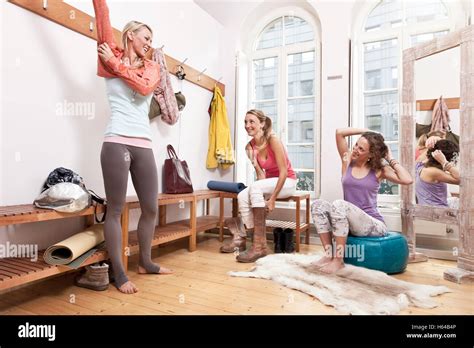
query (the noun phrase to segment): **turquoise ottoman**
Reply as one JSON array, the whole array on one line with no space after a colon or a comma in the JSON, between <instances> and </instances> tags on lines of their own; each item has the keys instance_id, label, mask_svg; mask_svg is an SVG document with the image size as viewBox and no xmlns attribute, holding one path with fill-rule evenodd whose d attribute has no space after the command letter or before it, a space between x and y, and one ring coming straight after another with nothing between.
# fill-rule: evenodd
<instances>
[{"instance_id":1,"label":"turquoise ottoman","mask_svg":"<svg viewBox=\"0 0 474 348\"><path fill-rule=\"evenodd\" d=\"M407 265L409 254L408 246L406 238L399 233L393 232L388 232L387 236L379 237L358 237L350 235L348 237L345 252L344 262L353 265L381 271L390 274L400 273L404 271Z\"/></svg>"}]
</instances>

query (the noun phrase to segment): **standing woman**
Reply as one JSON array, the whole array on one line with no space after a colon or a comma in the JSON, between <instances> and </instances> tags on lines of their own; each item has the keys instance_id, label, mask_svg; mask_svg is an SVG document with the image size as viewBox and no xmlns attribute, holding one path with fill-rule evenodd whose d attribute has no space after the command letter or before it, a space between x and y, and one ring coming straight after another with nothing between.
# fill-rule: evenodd
<instances>
[{"instance_id":1,"label":"standing woman","mask_svg":"<svg viewBox=\"0 0 474 348\"><path fill-rule=\"evenodd\" d=\"M98 46L98 75L106 79L106 88L111 111L110 119L106 129L101 154L101 162L107 202L107 214L104 227L105 240L115 277L115 285L121 292L131 294L137 292L138 288L127 278L122 261L122 242L120 218L125 202L129 170L140 203L141 215L138 223L139 255L138 273L153 273L158 274L171 273L171 271L154 263L151 259L151 243L154 232L157 212L158 181L155 161L152 149L151 134L148 115L152 94L159 81L159 66L154 62L145 58L146 53L151 49L152 31L148 25L134 21L127 23L122 33L122 42L124 49L119 48L115 42L107 5L105 0L93 0L97 24Z\"/></svg>"},{"instance_id":2,"label":"standing woman","mask_svg":"<svg viewBox=\"0 0 474 348\"><path fill-rule=\"evenodd\" d=\"M342 181L344 200L337 200L332 203L319 199L314 201L311 208L315 226L325 250L325 254L314 266L319 267L322 272L333 273L343 267L344 250L349 232L356 236L382 236L386 234L387 228L383 218L377 208L377 196L381 180L386 179L397 184L412 184L412 179L409 173L392 156L390 149L385 143L382 135L365 129L345 128L336 130L336 144L342 164ZM346 136L362 134L354 146L352 152L349 152ZM336 250L333 250L332 238L335 238ZM388 165L383 164L384 157L388 161Z\"/></svg>"},{"instance_id":3,"label":"standing woman","mask_svg":"<svg viewBox=\"0 0 474 348\"><path fill-rule=\"evenodd\" d=\"M272 120L261 111L257 110L248 110L245 119L245 129L252 138L246 147L246 152L256 171L257 180L247 188L239 193L238 198L240 217L228 219L224 222L234 236L232 242L221 247L221 252L230 253L236 249L243 251L246 247L246 229L254 228L254 239L251 248L237 256L237 262L253 262L262 257L267 255L265 216L266 211L271 212L275 206L276 199L288 197L295 193L297 180L286 151L282 143L272 131Z\"/></svg>"}]
</instances>

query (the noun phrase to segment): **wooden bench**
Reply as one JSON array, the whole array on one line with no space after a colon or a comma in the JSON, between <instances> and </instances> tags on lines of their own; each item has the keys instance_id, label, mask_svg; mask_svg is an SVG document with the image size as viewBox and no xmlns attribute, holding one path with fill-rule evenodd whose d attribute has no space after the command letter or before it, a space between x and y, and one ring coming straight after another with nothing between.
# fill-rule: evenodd
<instances>
[{"instance_id":1,"label":"wooden bench","mask_svg":"<svg viewBox=\"0 0 474 348\"><path fill-rule=\"evenodd\" d=\"M8 289L34 281L67 272L72 271L72 269L68 267L60 265L51 265L44 262L43 257L44 250L38 252L37 261L32 261L31 258L22 257L0 258L0 291ZM90 207L78 213L62 213L47 209L40 209L31 204L0 207L0 226L38 222L83 216L87 217L85 227L92 225L94 222L94 207ZM106 250L99 250L92 255L81 265L84 266L104 260L108 258ZM98 205L97 210L98 213L103 213L103 206Z\"/></svg>"},{"instance_id":2,"label":"wooden bench","mask_svg":"<svg viewBox=\"0 0 474 348\"><path fill-rule=\"evenodd\" d=\"M267 231L272 231L275 227L288 228L295 230L295 235L296 245L295 249L298 253L300 249L300 236L302 232L306 232L305 239L305 243L309 245L310 239L309 229L310 225L310 193L298 193L290 197L282 199L277 199L278 202L295 202L295 220L293 221L277 220L267 219L266 222ZM233 203L233 216L236 217L238 208L237 195L236 193L230 193L226 192L221 195L222 200L226 198L232 199ZM301 221L301 204L304 200L306 202L305 221ZM223 239L223 228L221 227L219 232L221 242Z\"/></svg>"},{"instance_id":3,"label":"wooden bench","mask_svg":"<svg viewBox=\"0 0 474 348\"><path fill-rule=\"evenodd\" d=\"M232 199L232 213L234 217L238 215L237 194L220 191L206 190L199 190L192 193L172 195L168 194L159 194L157 204L159 208L159 222L152 240L152 247L184 238L189 238L188 247L189 251L196 251L196 241L197 233L217 228L219 229L219 240L223 242L224 208L225 199ZM0 259L0 291L8 289L34 281L74 270L68 267L60 265L50 265L44 262L43 257L44 251L40 251L36 263L27 258L6 258ZM46 209L40 209L31 204L0 207L0 226L55 220L82 216L86 217L85 227L92 225L94 221L94 206L77 213L62 213ZM267 227L270 231L273 227L291 228L296 231L296 251L299 251L300 239L300 234L306 231L306 243L309 244L309 194L299 194L279 201L296 201L295 222L276 220L267 220ZM128 197L121 217L123 260L126 270L129 256L138 252L138 244L137 231L128 231L130 210L140 208L138 197ZM189 203L189 219L166 223L166 206L174 204L184 204ZM107 251L99 250L92 255L80 266L82 267L108 259ZM219 199L219 215L210 215L210 199ZM197 217L196 210L197 202L205 200L205 215ZM306 222L300 222L300 209L302 200L306 200ZM104 213L104 207L100 205L96 208L98 213Z\"/></svg>"},{"instance_id":4,"label":"wooden bench","mask_svg":"<svg viewBox=\"0 0 474 348\"><path fill-rule=\"evenodd\" d=\"M188 250L192 252L196 250L196 243L197 233L217 228L222 229L223 224L224 208L221 196L225 192L210 190L197 190L192 193L184 194L159 194L158 201L158 224L155 228L155 232L152 241L152 247L184 238L188 238ZM128 228L123 228L123 262L126 270L128 263L128 257L138 252L138 244L137 231L128 231ZM167 223L166 213L168 205L180 204L189 203L189 218L182 220ZM130 210L141 208L137 196L127 197L127 202L122 217L122 226L128 226ZM210 215L210 199L219 199L219 216ZM196 213L198 201L205 201L206 214L198 217Z\"/></svg>"}]
</instances>

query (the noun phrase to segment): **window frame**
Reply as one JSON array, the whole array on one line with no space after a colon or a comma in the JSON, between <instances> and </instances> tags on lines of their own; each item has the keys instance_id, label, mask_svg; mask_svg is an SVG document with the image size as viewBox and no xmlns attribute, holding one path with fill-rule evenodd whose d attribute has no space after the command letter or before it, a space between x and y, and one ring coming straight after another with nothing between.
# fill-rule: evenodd
<instances>
[{"instance_id":1,"label":"window frame","mask_svg":"<svg viewBox=\"0 0 474 348\"><path fill-rule=\"evenodd\" d=\"M388 29L383 29L365 32L365 25L369 16L376 7L380 5L382 1L373 2L366 4L358 19L358 24L354 31L354 39L351 46L352 74L351 92L353 103L351 107L351 122L354 127L365 128L365 115L364 111L365 101L365 96L373 93L394 91L398 91L398 104L400 105L402 99L401 96L403 84L403 50L407 48L411 47L411 37L415 35L443 31L451 32L455 30L457 21L458 23L463 12L464 11L447 1L442 1L447 10L447 18L440 20L430 21L413 24L406 24L406 0L402 0L402 25ZM397 88L387 88L376 90L365 90L364 60L364 45L369 43L388 40L391 39L396 39L399 54L398 59L397 84ZM399 206L401 197L400 192L396 195L378 194L379 207L394 208ZM386 141L387 145L397 143L400 151L400 128L398 133L398 140L394 141ZM398 113L398 123L400 127L400 107Z\"/></svg>"},{"instance_id":2,"label":"window frame","mask_svg":"<svg viewBox=\"0 0 474 348\"><path fill-rule=\"evenodd\" d=\"M320 35L318 27L312 15L301 8L295 7L287 7L274 10L259 20L255 27L246 51L246 58L248 66L248 77L247 104L248 109L252 108L252 105L257 102L264 102L277 101L277 112L279 131L275 132L286 148L288 148L288 99L310 98L308 97L288 97L288 55L293 54L314 51L314 92L313 99L315 107L313 121L313 132L314 140L312 144L314 149L314 191L297 191L310 193L312 198L320 197L321 188L321 151L320 147L321 141L321 54ZM291 16L298 17L306 21L312 28L314 35L314 40L271 48L257 50L258 39L268 25L277 19L286 16ZM277 57L278 61L278 85L276 99L268 100L253 100L253 92L255 89L255 84L253 64L254 60L267 58L270 57ZM247 160L247 182L250 183L254 181L254 169ZM293 143L290 145L297 145L301 143ZM301 168L294 168L296 172L299 169ZM244 151L239 148L238 151Z\"/></svg>"}]
</instances>

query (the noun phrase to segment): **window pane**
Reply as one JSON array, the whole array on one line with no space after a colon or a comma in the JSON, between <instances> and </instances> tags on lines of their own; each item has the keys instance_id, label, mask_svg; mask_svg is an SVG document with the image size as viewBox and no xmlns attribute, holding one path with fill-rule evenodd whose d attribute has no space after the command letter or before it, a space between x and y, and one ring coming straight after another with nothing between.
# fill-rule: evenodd
<instances>
[{"instance_id":1,"label":"window pane","mask_svg":"<svg viewBox=\"0 0 474 348\"><path fill-rule=\"evenodd\" d=\"M269 57L264 59L254 60L253 62L255 81L255 88L254 95L255 100L277 99L278 77L278 61L277 57Z\"/></svg>"},{"instance_id":2,"label":"window pane","mask_svg":"<svg viewBox=\"0 0 474 348\"><path fill-rule=\"evenodd\" d=\"M411 46L414 46L418 44L432 40L432 39L446 35L450 31L447 30L443 31L429 33L425 33L417 35L412 35L411 38Z\"/></svg>"},{"instance_id":3,"label":"window pane","mask_svg":"<svg viewBox=\"0 0 474 348\"><path fill-rule=\"evenodd\" d=\"M396 195L400 194L399 193L399 185L385 179L381 183L379 190L379 194ZM396 143L389 144L394 160L395 159L399 160L398 147L398 142Z\"/></svg>"},{"instance_id":4,"label":"window pane","mask_svg":"<svg viewBox=\"0 0 474 348\"><path fill-rule=\"evenodd\" d=\"M365 27L365 31L371 31L390 28L400 26L402 23L402 6L401 1L391 0L382 1L382 2L372 10L367 19Z\"/></svg>"},{"instance_id":5,"label":"window pane","mask_svg":"<svg viewBox=\"0 0 474 348\"><path fill-rule=\"evenodd\" d=\"M288 97L303 96L309 96L314 95L314 79L315 73L314 50L309 52L306 52L288 55Z\"/></svg>"},{"instance_id":6,"label":"window pane","mask_svg":"<svg viewBox=\"0 0 474 348\"><path fill-rule=\"evenodd\" d=\"M278 133L277 110L277 103L278 102L275 101L271 102L258 102L254 103L254 108L258 110L261 110L264 114L272 119L272 126L274 133Z\"/></svg>"},{"instance_id":7,"label":"window pane","mask_svg":"<svg viewBox=\"0 0 474 348\"><path fill-rule=\"evenodd\" d=\"M314 138L313 122L314 120L314 98L309 98L288 100L288 143L314 143Z\"/></svg>"},{"instance_id":8,"label":"window pane","mask_svg":"<svg viewBox=\"0 0 474 348\"><path fill-rule=\"evenodd\" d=\"M291 163L293 168L304 169L314 169L314 145L288 145L287 147L289 159Z\"/></svg>"},{"instance_id":9,"label":"window pane","mask_svg":"<svg viewBox=\"0 0 474 348\"><path fill-rule=\"evenodd\" d=\"M407 24L419 23L422 22L438 20L447 18L448 14L446 6L442 2L438 0L426 0L422 1L406 1L406 20Z\"/></svg>"},{"instance_id":10,"label":"window pane","mask_svg":"<svg viewBox=\"0 0 474 348\"><path fill-rule=\"evenodd\" d=\"M292 17L284 16L285 26L285 44L288 45L300 42L312 41L314 38L314 34L312 29L309 23L302 19L298 17Z\"/></svg>"},{"instance_id":11,"label":"window pane","mask_svg":"<svg viewBox=\"0 0 474 348\"><path fill-rule=\"evenodd\" d=\"M365 90L372 90L390 88L397 88L398 80L398 71L397 67L398 59L398 47L396 38L387 40L374 42L364 44L364 64L365 86Z\"/></svg>"},{"instance_id":12,"label":"window pane","mask_svg":"<svg viewBox=\"0 0 474 348\"><path fill-rule=\"evenodd\" d=\"M314 180L314 172L296 172L297 178L297 190L304 191L309 191L314 192L314 185L315 187Z\"/></svg>"},{"instance_id":13,"label":"window pane","mask_svg":"<svg viewBox=\"0 0 474 348\"><path fill-rule=\"evenodd\" d=\"M258 40L257 46L257 50L270 48L277 47L282 45L282 36L283 38L282 29L282 18L279 18L270 23L263 31Z\"/></svg>"},{"instance_id":14,"label":"window pane","mask_svg":"<svg viewBox=\"0 0 474 348\"><path fill-rule=\"evenodd\" d=\"M365 102L364 106L365 122L366 127L370 129L383 134L384 138L388 141L393 140L398 141L398 94L397 90L392 92L375 93L365 94Z\"/></svg>"}]
</instances>

